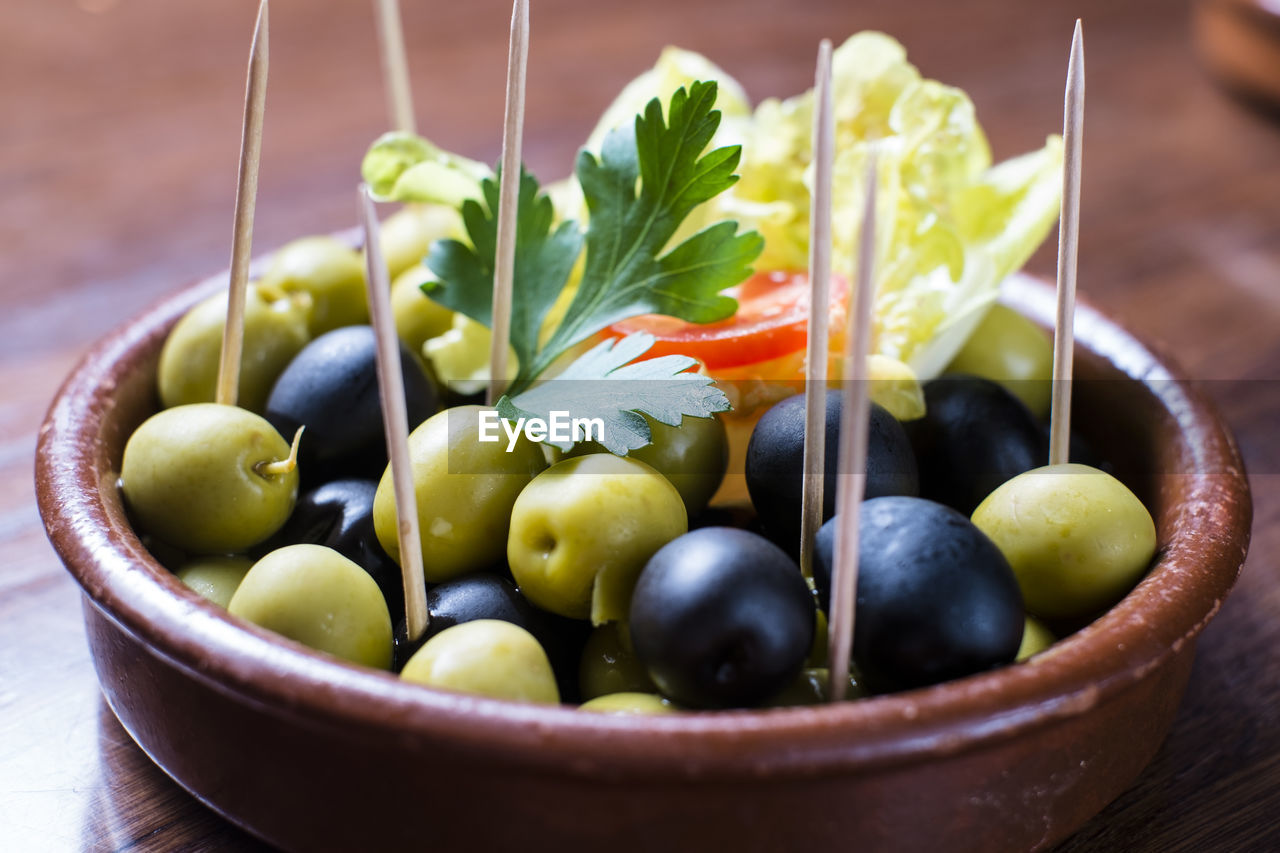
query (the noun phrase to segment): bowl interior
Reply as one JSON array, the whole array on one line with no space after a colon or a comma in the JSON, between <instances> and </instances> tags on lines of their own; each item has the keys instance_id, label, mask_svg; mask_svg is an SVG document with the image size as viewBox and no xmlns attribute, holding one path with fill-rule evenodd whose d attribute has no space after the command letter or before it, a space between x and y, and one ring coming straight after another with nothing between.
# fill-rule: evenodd
<instances>
[{"instance_id":1,"label":"bowl interior","mask_svg":"<svg viewBox=\"0 0 1280 853\"><path fill-rule=\"evenodd\" d=\"M54 400L40 437L36 474L39 504L51 541L93 605L162 658L217 689L316 726L363 730L371 737L442 737L537 765L552 750L560 761L609 759L613 766L657 774L676 764L691 772L734 775L769 761L771 768L804 772L889 761L939 748L956 750L986 739L1012 736L1065 714L1081 713L1132 683L1191 640L1217 610L1244 562L1251 512L1247 483L1234 441L1210 406L1163 359L1085 304L1077 312L1075 422L1141 497L1156 519L1160 549L1156 566L1124 600L1029 664L1014 666L921 690L828 706L646 717L613 717L457 695L401 682L392 675L348 665L237 620L188 589L152 557L130 527L116 483L124 444L134 428L156 409L155 373L164 336L188 306L227 282L225 274L200 283L163 302L99 342L76 367ZM1052 289L1042 282L1018 275L1007 285L1007 301L1043 324L1052 317Z\"/></svg>"}]
</instances>

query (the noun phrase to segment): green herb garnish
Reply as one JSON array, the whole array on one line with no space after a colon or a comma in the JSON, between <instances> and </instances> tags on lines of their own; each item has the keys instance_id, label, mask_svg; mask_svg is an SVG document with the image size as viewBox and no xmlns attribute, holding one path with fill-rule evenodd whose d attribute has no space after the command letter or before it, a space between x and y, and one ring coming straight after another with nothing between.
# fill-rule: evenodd
<instances>
[{"instance_id":1,"label":"green herb garnish","mask_svg":"<svg viewBox=\"0 0 1280 853\"><path fill-rule=\"evenodd\" d=\"M538 181L526 171L522 173L519 194L515 263L509 341L518 358L519 370L510 390L520 390L545 368L545 364L533 369L539 353L538 338L547 313L567 283L568 277L582 250L583 235L575 221L564 221L552 231L554 212L550 199L539 191ZM440 240L433 244L427 259L428 268L440 279L422 285L432 300L492 329L493 282L495 273L496 223L499 189L497 180L485 179L480 185L487 207L472 199L462 203L461 214L472 245L455 240Z\"/></svg>"},{"instance_id":2,"label":"green herb garnish","mask_svg":"<svg viewBox=\"0 0 1280 853\"><path fill-rule=\"evenodd\" d=\"M519 193L510 339L519 369L497 409L507 419L568 411L573 417L601 418L605 425L605 447L620 455L650 443L650 429L641 412L673 426L685 416L707 417L731 407L710 378L688 371L697 361L682 355L635 361L655 343L652 336L641 333L602 343L574 361L553 381L533 386L560 357L616 321L652 312L702 324L724 319L736 312L737 302L720 292L746 279L765 244L757 231L738 233L737 221L721 221L668 248L692 210L734 185L742 147L728 145L703 154L719 126L722 114L715 107L717 83L696 82L673 93L665 118L659 98L650 100L631 128L618 128L605 135L598 157L586 149L579 154L575 172L590 216L586 228L571 219L556 225L554 207L533 176L522 170ZM478 164L449 154L416 137L389 133L373 145L362 166L364 177L383 200L458 203L469 242L442 239L433 244L425 263L438 280L422 285L432 300L491 329L499 182ZM555 330L544 329L549 312L564 292L581 260L582 276Z\"/></svg>"},{"instance_id":3,"label":"green herb garnish","mask_svg":"<svg viewBox=\"0 0 1280 853\"><path fill-rule=\"evenodd\" d=\"M697 82L674 93L665 121L659 99L651 100L631 131L620 127L606 136L599 158L587 151L580 152L576 172L591 216L584 235L578 223L568 220L552 230L553 207L532 176L522 173L517 228L511 343L520 367L508 393L520 394L565 352L616 321L649 312L701 323L724 319L736 311L736 301L719 292L745 279L764 244L757 232L737 234L737 222L724 221L699 232L662 253L692 209L735 184L741 146L722 147L702 155L720 123L715 82ZM494 178L481 181L484 205L475 199L463 202L462 214L471 245L453 239L436 242L426 263L440 281L429 286L432 300L490 326L498 186ZM539 341L542 324L578 260L585 242L586 256L583 277L562 321L544 344Z\"/></svg>"},{"instance_id":4,"label":"green herb garnish","mask_svg":"<svg viewBox=\"0 0 1280 853\"><path fill-rule=\"evenodd\" d=\"M671 355L635 361L655 344L653 336L642 332L604 341L578 358L558 376L511 398L503 395L496 407L500 416L511 421L536 417L549 422L554 411L570 411L575 418L599 419L602 424L600 443L611 453L622 455L651 443L650 427L637 411L668 425L678 426L684 416L707 417L730 408L724 393L713 385L711 377L687 370L698 362L689 356ZM568 451L574 442L548 439L547 443Z\"/></svg>"}]
</instances>

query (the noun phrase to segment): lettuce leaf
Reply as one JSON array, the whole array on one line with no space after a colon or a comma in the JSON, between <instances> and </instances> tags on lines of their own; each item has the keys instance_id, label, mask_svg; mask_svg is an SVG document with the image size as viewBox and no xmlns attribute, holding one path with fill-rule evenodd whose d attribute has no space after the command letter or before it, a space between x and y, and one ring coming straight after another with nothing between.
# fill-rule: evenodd
<instances>
[{"instance_id":1,"label":"lettuce leaf","mask_svg":"<svg viewBox=\"0 0 1280 853\"><path fill-rule=\"evenodd\" d=\"M361 166L362 177L378 201L426 202L458 207L467 199L480 200L480 181L492 175L488 167L481 163L446 151L418 135L394 130L379 137L365 154Z\"/></svg>"},{"instance_id":2,"label":"lettuce leaf","mask_svg":"<svg viewBox=\"0 0 1280 853\"><path fill-rule=\"evenodd\" d=\"M1052 135L1043 148L995 165L972 103L963 91L922 77L898 42L883 33L865 32L852 36L833 53L833 78L836 133L833 267L838 274L852 276L866 159L873 146L879 157L874 351L906 364L922 379L932 378L944 368L997 297L1001 282L1026 261L1054 226L1060 204L1062 143ZM674 90L697 79L719 80L716 108L724 114L711 145L742 144L739 182L690 212L668 243L670 247L726 218L763 235L765 246L755 269L803 269L808 263L809 196L812 177L810 141L814 93L763 101L752 111L740 85L707 59L686 49L666 48L655 66L628 84L603 115L584 148L596 156L611 129L628 122L653 98L667 99ZM489 176L489 168L403 134L387 134L373 145L362 164L365 179L382 199L456 204L481 197L480 181ZM572 178L547 187L559 220L588 220L580 182ZM547 322L558 321L575 293L581 268L575 270Z\"/></svg>"},{"instance_id":3,"label":"lettuce leaf","mask_svg":"<svg viewBox=\"0 0 1280 853\"><path fill-rule=\"evenodd\" d=\"M1043 148L993 167L990 149L969 98L959 89L922 78L899 43L880 32L862 32L851 37L833 54L833 99L837 124L833 232L835 272L850 277L854 266L866 161L873 146L879 157L878 231L873 351L908 364L922 380L937 375L957 351L998 294L1000 283L1030 257L1057 220L1061 183L1061 140L1051 136ZM809 199L812 176L810 141L814 95L809 91L791 98L763 100L748 120L735 122L733 132L743 147L739 183L692 214L685 227L728 218L759 231L766 241L756 269L804 269L808 262ZM632 83L663 78L660 67ZM697 62L681 51L683 63Z\"/></svg>"}]
</instances>

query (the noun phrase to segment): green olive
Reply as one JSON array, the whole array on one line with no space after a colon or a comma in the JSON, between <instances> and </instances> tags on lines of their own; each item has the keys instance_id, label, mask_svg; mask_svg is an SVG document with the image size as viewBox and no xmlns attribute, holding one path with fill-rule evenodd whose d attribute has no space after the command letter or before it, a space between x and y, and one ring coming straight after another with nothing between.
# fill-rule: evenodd
<instances>
[{"instance_id":1,"label":"green olive","mask_svg":"<svg viewBox=\"0 0 1280 853\"><path fill-rule=\"evenodd\" d=\"M1033 414L1041 418L1047 416L1050 402L1053 356L1052 342L1048 334L1032 321L1008 306L996 303L988 312L947 368L945 372L970 374L998 382L1024 402Z\"/></svg>"},{"instance_id":2,"label":"green olive","mask_svg":"<svg viewBox=\"0 0 1280 853\"><path fill-rule=\"evenodd\" d=\"M391 668L393 635L390 616L383 596L374 579L356 563L327 547L311 544L294 544L272 551L253 565L230 601L228 612L307 646L355 663L381 669Z\"/></svg>"},{"instance_id":3,"label":"green olive","mask_svg":"<svg viewBox=\"0 0 1280 853\"><path fill-rule=\"evenodd\" d=\"M771 707L789 707L822 704L828 702L830 696L829 669L824 667L805 668L789 686L767 703ZM870 694L859 684L857 674L851 672L845 694L846 699L862 698Z\"/></svg>"},{"instance_id":4,"label":"green olive","mask_svg":"<svg viewBox=\"0 0 1280 853\"><path fill-rule=\"evenodd\" d=\"M451 626L428 640L406 663L401 673L402 679L443 689L501 699L550 704L559 704L559 695L554 674L547 655L536 639L526 630L509 622L491 619L480 619Z\"/></svg>"},{"instance_id":5,"label":"green olive","mask_svg":"<svg viewBox=\"0 0 1280 853\"><path fill-rule=\"evenodd\" d=\"M298 489L298 476L290 446L264 418L237 407L206 403L165 409L145 421L131 436L124 450L120 483L127 504L142 530L190 553L237 553L261 542L281 528L293 509Z\"/></svg>"},{"instance_id":6,"label":"green olive","mask_svg":"<svg viewBox=\"0 0 1280 853\"><path fill-rule=\"evenodd\" d=\"M600 696L589 700L579 706L579 711L609 714L662 714L671 713L678 709L669 700L656 694L639 692L618 692Z\"/></svg>"},{"instance_id":7,"label":"green olive","mask_svg":"<svg viewBox=\"0 0 1280 853\"><path fill-rule=\"evenodd\" d=\"M267 301L257 287L249 287L246 296L243 351L239 377L239 406L254 412L263 411L271 389L279 375L308 341L307 316L309 301L304 297ZM227 306L227 294L223 292L198 303L178 323L169 335L162 350L158 371L158 388L164 407L214 402Z\"/></svg>"},{"instance_id":8,"label":"green olive","mask_svg":"<svg viewBox=\"0 0 1280 853\"><path fill-rule=\"evenodd\" d=\"M189 562L192 558L183 551L149 533L139 530L138 534L143 545L153 558L172 572L176 572Z\"/></svg>"},{"instance_id":9,"label":"green olive","mask_svg":"<svg viewBox=\"0 0 1280 853\"><path fill-rule=\"evenodd\" d=\"M1035 618L1028 616L1025 621L1024 632L1015 660L1021 662L1052 646L1056 640L1055 636L1045 625Z\"/></svg>"},{"instance_id":10,"label":"green olive","mask_svg":"<svg viewBox=\"0 0 1280 853\"><path fill-rule=\"evenodd\" d=\"M579 667L579 690L584 699L592 699L609 694L643 692L652 692L655 688L645 668L636 657L626 636L627 629L622 622L606 624L595 628L584 646Z\"/></svg>"},{"instance_id":11,"label":"green olive","mask_svg":"<svg viewBox=\"0 0 1280 853\"><path fill-rule=\"evenodd\" d=\"M413 352L421 355L423 345L427 340L438 336L452 328L453 312L428 298L421 289L421 285L433 277L423 266L415 265L398 276L392 284L391 303L398 337Z\"/></svg>"},{"instance_id":12,"label":"green olive","mask_svg":"<svg viewBox=\"0 0 1280 853\"><path fill-rule=\"evenodd\" d=\"M1038 468L1019 475L999 486L974 511L973 522L994 541L1009 562L1017 578L1028 613L1048 619L1090 616L1120 599L1147 571L1156 548L1156 531L1152 518L1136 496L1113 476L1086 465L1068 464Z\"/></svg>"},{"instance_id":13,"label":"green olive","mask_svg":"<svg viewBox=\"0 0 1280 853\"><path fill-rule=\"evenodd\" d=\"M547 464L540 445L520 435L509 453L507 437L498 428L499 442L480 442L480 406L462 406L441 411L421 424L409 437L409 442L426 579L434 584L470 571L490 567L504 559L513 504L518 495ZM378 486L373 507L374 528L380 543L393 560L400 561L393 486L389 467Z\"/></svg>"},{"instance_id":14,"label":"green olive","mask_svg":"<svg viewBox=\"0 0 1280 853\"><path fill-rule=\"evenodd\" d=\"M685 417L679 427L670 426L644 416L651 429L652 443L628 453L628 457L648 464L668 479L676 488L684 502L689 516L694 516L704 509L721 484L727 471L729 450L727 435L724 425L717 415L707 418ZM598 442L584 442L574 446L568 457L607 452Z\"/></svg>"},{"instance_id":15,"label":"green olive","mask_svg":"<svg viewBox=\"0 0 1280 853\"><path fill-rule=\"evenodd\" d=\"M826 613L820 607L815 609L815 627L813 643L806 661L806 667L820 668L828 666L829 648L829 623Z\"/></svg>"},{"instance_id":16,"label":"green olive","mask_svg":"<svg viewBox=\"0 0 1280 853\"><path fill-rule=\"evenodd\" d=\"M634 584L649 558L662 546L688 530L687 515L679 493L661 474L638 460L606 454L594 454L560 461L539 475L521 492L512 509L507 559L521 592L536 606L570 618L589 619L596 625L627 616Z\"/></svg>"},{"instance_id":17,"label":"green olive","mask_svg":"<svg viewBox=\"0 0 1280 853\"><path fill-rule=\"evenodd\" d=\"M384 258L389 270L390 277L394 279L406 270L422 261L427 254L431 243L438 239L460 235L462 229L459 214L454 208L443 205L415 204L407 205L387 218L381 225L381 242Z\"/></svg>"},{"instance_id":18,"label":"green olive","mask_svg":"<svg viewBox=\"0 0 1280 853\"><path fill-rule=\"evenodd\" d=\"M195 558L183 565L176 574L186 585L208 600L222 607L226 608L243 579L253 564L252 560L247 557L235 555L228 556L215 555Z\"/></svg>"},{"instance_id":19,"label":"green olive","mask_svg":"<svg viewBox=\"0 0 1280 853\"><path fill-rule=\"evenodd\" d=\"M262 292L284 294L304 293L311 299L311 309L308 320L308 332L313 338L337 328L366 323L369 319L364 263L360 254L349 246L331 237L313 236L291 242L279 250L258 285Z\"/></svg>"}]
</instances>

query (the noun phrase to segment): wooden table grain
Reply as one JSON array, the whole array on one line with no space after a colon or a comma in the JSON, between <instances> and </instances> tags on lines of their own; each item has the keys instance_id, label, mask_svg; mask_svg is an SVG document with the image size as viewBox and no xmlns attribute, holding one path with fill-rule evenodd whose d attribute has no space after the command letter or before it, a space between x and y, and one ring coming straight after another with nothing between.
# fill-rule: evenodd
<instances>
[{"instance_id":1,"label":"wooden table grain","mask_svg":"<svg viewBox=\"0 0 1280 853\"><path fill-rule=\"evenodd\" d=\"M1202 639L1191 685L1171 736L1134 787L1061 847L1062 851L1227 851L1280 849L1280 513L1280 124L1223 94L1196 67L1186 3L1152 0L1017 3L998 0L815 2L647 0L643 3L537 0L533 9L525 153L528 164L546 179L562 175L605 104L669 42L705 52L740 80L755 100L808 87L817 40L875 27L898 36L924 73L970 91L998 158L1035 147L1060 126L1065 61L1073 19L1085 19L1089 78L1080 256L1080 287L1089 299L1176 358L1215 397L1235 429L1251 472L1256 508L1252 553L1238 588ZM123 732L101 700L81 629L79 594L45 540L31 485L36 432L56 385L90 342L158 297L228 263L244 68L256 0L7 0L0 34L0 850L254 850L259 844L206 809L160 773ZM369 1L274 0L271 67L255 244L259 249L353 225L359 155L387 123ZM509 6L504 2L405 2L404 13L420 128L443 146L491 162L498 155ZM1032 260L1033 271L1052 272L1051 246Z\"/></svg>"}]
</instances>

